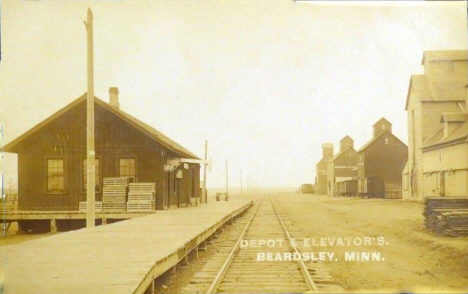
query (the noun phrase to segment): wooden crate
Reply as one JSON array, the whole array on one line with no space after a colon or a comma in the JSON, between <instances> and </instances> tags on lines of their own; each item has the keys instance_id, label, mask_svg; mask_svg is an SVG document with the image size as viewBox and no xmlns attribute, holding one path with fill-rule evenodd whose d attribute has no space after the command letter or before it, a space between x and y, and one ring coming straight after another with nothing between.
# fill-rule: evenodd
<instances>
[{"instance_id":1,"label":"wooden crate","mask_svg":"<svg viewBox=\"0 0 468 294\"><path fill-rule=\"evenodd\" d=\"M133 202L139 202L143 201L150 202L155 200L155 183L131 183L129 192L128 197L128 202L132 203Z\"/></svg>"},{"instance_id":2,"label":"wooden crate","mask_svg":"<svg viewBox=\"0 0 468 294\"><path fill-rule=\"evenodd\" d=\"M154 211L155 209L155 202L153 201L130 201L128 202L127 203L127 211Z\"/></svg>"},{"instance_id":3,"label":"wooden crate","mask_svg":"<svg viewBox=\"0 0 468 294\"><path fill-rule=\"evenodd\" d=\"M134 201L153 201L155 200L154 193L152 192L140 192L130 191L128 195L128 200L129 202Z\"/></svg>"},{"instance_id":4,"label":"wooden crate","mask_svg":"<svg viewBox=\"0 0 468 294\"><path fill-rule=\"evenodd\" d=\"M105 203L104 201L103 206L103 211L126 211L126 206L125 202L123 203Z\"/></svg>"},{"instance_id":5,"label":"wooden crate","mask_svg":"<svg viewBox=\"0 0 468 294\"><path fill-rule=\"evenodd\" d=\"M79 202L79 211L82 212L86 212L87 210L87 203L86 201L83 201ZM95 211L102 211L103 208L102 203L101 201L96 201L95 204Z\"/></svg>"},{"instance_id":6,"label":"wooden crate","mask_svg":"<svg viewBox=\"0 0 468 294\"><path fill-rule=\"evenodd\" d=\"M135 191L150 192L154 192L155 190L155 183L130 183L130 191Z\"/></svg>"},{"instance_id":7,"label":"wooden crate","mask_svg":"<svg viewBox=\"0 0 468 294\"><path fill-rule=\"evenodd\" d=\"M107 178L103 178L103 185L105 186L116 185L123 186L127 186L129 182L129 178L127 177L105 177Z\"/></svg>"},{"instance_id":8,"label":"wooden crate","mask_svg":"<svg viewBox=\"0 0 468 294\"><path fill-rule=\"evenodd\" d=\"M126 201L126 194L127 196L126 186L104 186L103 191L103 202L109 202L116 203L114 202L125 203Z\"/></svg>"},{"instance_id":9,"label":"wooden crate","mask_svg":"<svg viewBox=\"0 0 468 294\"><path fill-rule=\"evenodd\" d=\"M126 196L126 191L108 191L104 190L103 193L103 195L110 196Z\"/></svg>"},{"instance_id":10,"label":"wooden crate","mask_svg":"<svg viewBox=\"0 0 468 294\"><path fill-rule=\"evenodd\" d=\"M124 195L103 195L103 203L125 203L126 201L126 196Z\"/></svg>"},{"instance_id":11,"label":"wooden crate","mask_svg":"<svg viewBox=\"0 0 468 294\"><path fill-rule=\"evenodd\" d=\"M113 191L127 191L127 186L125 185L104 185L103 188L104 193L106 191L112 192Z\"/></svg>"}]
</instances>

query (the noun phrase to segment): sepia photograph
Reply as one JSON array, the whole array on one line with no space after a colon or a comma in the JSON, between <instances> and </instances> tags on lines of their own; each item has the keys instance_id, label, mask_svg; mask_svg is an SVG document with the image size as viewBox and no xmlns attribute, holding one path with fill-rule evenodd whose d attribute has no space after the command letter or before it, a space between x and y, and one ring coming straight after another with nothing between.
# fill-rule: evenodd
<instances>
[{"instance_id":1,"label":"sepia photograph","mask_svg":"<svg viewBox=\"0 0 468 294\"><path fill-rule=\"evenodd\" d=\"M468 1L224 0L4 0L0 2L0 164L1 183L0 294L72 294L331 293L468 293Z\"/></svg>"}]
</instances>

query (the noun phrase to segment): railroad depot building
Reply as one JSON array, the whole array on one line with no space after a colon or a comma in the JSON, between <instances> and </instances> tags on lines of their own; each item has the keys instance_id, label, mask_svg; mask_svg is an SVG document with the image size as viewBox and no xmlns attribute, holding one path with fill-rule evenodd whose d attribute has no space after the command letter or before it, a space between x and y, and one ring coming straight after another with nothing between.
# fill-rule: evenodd
<instances>
[{"instance_id":1,"label":"railroad depot building","mask_svg":"<svg viewBox=\"0 0 468 294\"><path fill-rule=\"evenodd\" d=\"M327 194L332 196L336 195L337 188L337 184L341 182L351 180L352 178L352 171L356 166L356 152L354 148L354 141L350 136L345 136L340 142L340 151L333 157L328 161L327 166Z\"/></svg>"},{"instance_id":2,"label":"railroad depot building","mask_svg":"<svg viewBox=\"0 0 468 294\"><path fill-rule=\"evenodd\" d=\"M431 137L425 141L422 151L423 165L423 175L424 197L438 197L442 196L453 197L468 196L468 113L463 112L457 113L444 113L439 120L441 124L438 131Z\"/></svg>"},{"instance_id":3,"label":"railroad depot building","mask_svg":"<svg viewBox=\"0 0 468 294\"><path fill-rule=\"evenodd\" d=\"M333 157L334 147L333 143L326 143L322 144L322 158L316 165L316 177L315 182L316 190L316 194L320 194L322 195L327 194L327 165L329 160Z\"/></svg>"},{"instance_id":4,"label":"railroad depot building","mask_svg":"<svg viewBox=\"0 0 468 294\"><path fill-rule=\"evenodd\" d=\"M168 160L176 158L199 159L192 153L152 127L121 110L119 105L117 88L110 88L110 102L106 103L98 98L94 100L95 113L96 191L96 201L102 201L103 187L103 178L112 177L126 177L135 183L155 183L155 209L164 209L172 207L182 207L191 204L191 197L199 197L200 177L200 165L196 163L183 163L171 171L166 171ZM78 211L80 201L86 201L86 94L80 97L5 146L4 151L18 154L18 209L22 211Z\"/></svg>"},{"instance_id":5,"label":"railroad depot building","mask_svg":"<svg viewBox=\"0 0 468 294\"><path fill-rule=\"evenodd\" d=\"M401 191L401 172L407 158L408 148L405 144L392 133L392 124L383 117L373 125L373 138L357 151L357 166L358 194L362 196L393 198L402 198Z\"/></svg>"},{"instance_id":6,"label":"railroad depot building","mask_svg":"<svg viewBox=\"0 0 468 294\"><path fill-rule=\"evenodd\" d=\"M408 160L402 172L403 184L403 199L422 201L425 196L434 195L437 191L425 186L426 180L425 173L430 173L432 168L440 163L430 163L435 157L435 151L424 154L432 144L444 142L440 137L442 131L441 118L445 113L453 113L466 112L467 100L468 51L464 50L456 50L452 51L425 51L423 57L424 74L411 76L405 109L407 110L408 120ZM461 163L453 162L452 170ZM448 122L448 127L452 129L452 122ZM453 130L449 130L447 135L451 134ZM440 146L449 147L441 143ZM427 163L430 167L424 167ZM439 149L439 151L448 149Z\"/></svg>"}]
</instances>

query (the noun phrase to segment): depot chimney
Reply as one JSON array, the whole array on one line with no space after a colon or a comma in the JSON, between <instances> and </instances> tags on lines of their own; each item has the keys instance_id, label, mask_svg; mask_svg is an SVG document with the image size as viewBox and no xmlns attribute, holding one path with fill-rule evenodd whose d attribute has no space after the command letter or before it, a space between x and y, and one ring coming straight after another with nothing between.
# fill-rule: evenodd
<instances>
[{"instance_id":1,"label":"depot chimney","mask_svg":"<svg viewBox=\"0 0 468 294\"><path fill-rule=\"evenodd\" d=\"M120 108L119 101L119 96L118 98L119 92L119 91L117 87L110 87L109 90L109 104L114 107L118 109Z\"/></svg>"}]
</instances>

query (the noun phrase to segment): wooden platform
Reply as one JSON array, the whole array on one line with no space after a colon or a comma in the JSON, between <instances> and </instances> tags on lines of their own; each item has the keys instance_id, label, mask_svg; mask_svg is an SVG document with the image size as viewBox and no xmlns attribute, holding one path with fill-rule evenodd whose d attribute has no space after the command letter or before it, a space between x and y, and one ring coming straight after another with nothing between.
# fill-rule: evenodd
<instances>
[{"instance_id":1,"label":"wooden platform","mask_svg":"<svg viewBox=\"0 0 468 294\"><path fill-rule=\"evenodd\" d=\"M117 223L65 233L0 248L0 275L3 280L5 294L28 293L32 292L48 294L57 293L111 293L115 294L144 293L154 279L177 264L189 252L205 240L225 223L245 210L252 204L247 201L230 201L228 202L219 202L188 208L163 211Z\"/></svg>"},{"instance_id":2,"label":"wooden platform","mask_svg":"<svg viewBox=\"0 0 468 294\"><path fill-rule=\"evenodd\" d=\"M2 215L2 219L6 222L12 222L20 220L46 220L57 219L55 220L64 219L86 219L86 212L78 211L16 211L12 212L6 212ZM148 212L128 212L124 211L114 212L110 212L96 211L96 219L129 219L139 217L150 214L156 213L156 211Z\"/></svg>"}]
</instances>

